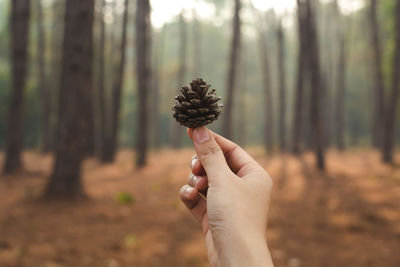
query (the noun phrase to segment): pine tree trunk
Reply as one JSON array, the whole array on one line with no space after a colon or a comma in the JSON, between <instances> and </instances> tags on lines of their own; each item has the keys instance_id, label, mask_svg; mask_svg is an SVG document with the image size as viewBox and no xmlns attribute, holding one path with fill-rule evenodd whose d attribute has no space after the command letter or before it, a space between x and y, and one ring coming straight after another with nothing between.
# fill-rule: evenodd
<instances>
[{"instance_id":1,"label":"pine tree trunk","mask_svg":"<svg viewBox=\"0 0 400 267\"><path fill-rule=\"evenodd\" d=\"M180 55L179 53L180 60L180 64L178 72L177 83L177 88L181 88L185 83L185 74L187 66L186 58L187 50L187 37L186 24L182 12L180 15L179 30L180 28ZM172 144L173 148L178 149L181 147L182 143L182 138L184 131L184 130L180 124L174 121L174 132L172 138Z\"/></svg>"},{"instance_id":2,"label":"pine tree trunk","mask_svg":"<svg viewBox=\"0 0 400 267\"><path fill-rule=\"evenodd\" d=\"M161 98L160 86L162 78L162 71L161 69L163 65L164 51L166 32L166 26L164 25L161 31L158 35L158 41L154 43L154 65L153 70L154 74L153 83L153 110L152 108L153 114L153 120L154 124L153 139L154 147L158 150L161 146L161 138L162 134L161 132L160 107L160 96Z\"/></svg>"},{"instance_id":3,"label":"pine tree trunk","mask_svg":"<svg viewBox=\"0 0 400 267\"><path fill-rule=\"evenodd\" d=\"M81 180L81 165L85 155L88 139L88 124L87 124L92 98L92 72L93 38L94 0L69 0L66 1L65 22L61 79L61 84L59 98L59 120L57 130L57 140L55 150L55 162L52 175L47 186L46 197L79 197L83 195L83 190Z\"/></svg>"},{"instance_id":4,"label":"pine tree trunk","mask_svg":"<svg viewBox=\"0 0 400 267\"><path fill-rule=\"evenodd\" d=\"M374 94L375 103L374 104L373 129L373 145L376 147L381 147L382 143L383 133L383 119L385 115L384 112L384 94L385 90L383 74L382 67L382 57L380 35L379 25L377 15L377 0L371 0L370 4L369 15L370 24L371 30L371 42L373 54L373 65L375 77Z\"/></svg>"},{"instance_id":5,"label":"pine tree trunk","mask_svg":"<svg viewBox=\"0 0 400 267\"><path fill-rule=\"evenodd\" d=\"M396 22L395 25L395 50L393 59L392 78L392 89L389 96L387 100L387 109L385 119L383 154L383 161L386 163L393 163L393 156L395 145L394 139L395 133L395 127L397 108L399 95L400 85L400 0L397 0L397 5L395 15Z\"/></svg>"},{"instance_id":6,"label":"pine tree trunk","mask_svg":"<svg viewBox=\"0 0 400 267\"><path fill-rule=\"evenodd\" d=\"M46 49L45 44L46 37L44 28L42 0L36 0L36 12L37 16L36 20L38 36L37 37L37 45L38 49L37 54L37 59L38 83L41 101L42 103L41 125L42 133L42 150L45 154L50 151L50 136L51 132L50 127L51 103L51 96L46 83L46 68L45 53Z\"/></svg>"},{"instance_id":7,"label":"pine tree trunk","mask_svg":"<svg viewBox=\"0 0 400 267\"><path fill-rule=\"evenodd\" d=\"M22 166L21 157L21 151L23 143L23 124L24 102L24 97L26 84L28 61L29 20L30 18L30 0L15 0L11 2L11 19L10 24L11 44L11 64L12 86L7 117L7 131L5 143L5 161L3 169L4 173L12 173L19 170Z\"/></svg>"},{"instance_id":8,"label":"pine tree trunk","mask_svg":"<svg viewBox=\"0 0 400 267\"><path fill-rule=\"evenodd\" d=\"M197 16L195 9L193 9L193 54L194 52L193 59L194 59L193 70L194 77L201 77L202 71L202 39L201 28L201 24Z\"/></svg>"},{"instance_id":9,"label":"pine tree trunk","mask_svg":"<svg viewBox=\"0 0 400 267\"><path fill-rule=\"evenodd\" d=\"M281 151L286 151L286 133L285 129L286 125L286 93L285 60L285 49L284 34L281 22L278 26L277 36L278 42L278 60L279 82L279 109L280 107L279 114L279 142Z\"/></svg>"},{"instance_id":10,"label":"pine tree trunk","mask_svg":"<svg viewBox=\"0 0 400 267\"><path fill-rule=\"evenodd\" d=\"M120 51L119 60L117 64L116 70L113 77L113 81L111 97L112 104L111 109L111 135L107 135L106 138L103 159L104 162L110 162L114 161L118 145L118 136L120 120L121 100L124 81L125 68L126 64L126 53L127 33L128 19L129 9L130 5L129 4L130 0L125 0L125 4L122 25L122 34L120 46Z\"/></svg>"},{"instance_id":11,"label":"pine tree trunk","mask_svg":"<svg viewBox=\"0 0 400 267\"><path fill-rule=\"evenodd\" d=\"M142 167L146 164L147 156L148 123L148 107L147 109L148 94L150 87L151 72L150 65L150 52L151 42L150 35L151 31L150 14L150 5L149 0L137 0L136 21L136 62L138 97L138 108L137 133L136 147L137 149L137 157L136 164L138 168Z\"/></svg>"},{"instance_id":12,"label":"pine tree trunk","mask_svg":"<svg viewBox=\"0 0 400 267\"><path fill-rule=\"evenodd\" d=\"M303 125L302 123L303 119L304 95L304 88L307 72L307 66L306 61L308 57L308 50L307 46L305 42L305 19L304 4L299 0L297 0L298 10L298 30L299 42L298 61L297 76L295 97L294 102L293 127L293 137L292 152L296 155L300 153L300 143L302 132Z\"/></svg>"},{"instance_id":13,"label":"pine tree trunk","mask_svg":"<svg viewBox=\"0 0 400 267\"><path fill-rule=\"evenodd\" d=\"M240 16L241 4L240 0L235 0L234 16L233 23L233 31L231 47L230 58L228 69L229 69L228 73L226 93L225 108L224 112L223 131L225 137L232 140L233 134L233 111L234 95L236 84L236 80L238 65L240 49L241 25Z\"/></svg>"},{"instance_id":14,"label":"pine tree trunk","mask_svg":"<svg viewBox=\"0 0 400 267\"><path fill-rule=\"evenodd\" d=\"M340 54L338 68L338 79L337 83L338 87L337 89L336 106L337 110L336 111L336 135L337 141L336 139L337 146L339 150L344 150L345 148L344 136L345 128L345 104L346 82L346 49L345 38L342 33L340 40Z\"/></svg>"},{"instance_id":15,"label":"pine tree trunk","mask_svg":"<svg viewBox=\"0 0 400 267\"><path fill-rule=\"evenodd\" d=\"M246 144L247 130L246 132L247 127L246 114L246 95L248 79L247 76L248 76L246 64L247 58L247 50L245 46L242 41L241 50L239 74L239 84L238 93L241 97L236 98L237 104L237 125L236 129L237 141L240 146L244 147Z\"/></svg>"},{"instance_id":16,"label":"pine tree trunk","mask_svg":"<svg viewBox=\"0 0 400 267\"><path fill-rule=\"evenodd\" d=\"M313 5L310 0L307 0L306 4L307 8L307 28L308 34L307 39L309 48L312 53L309 53L310 72L311 80L310 78L311 88L311 126L313 131L314 149L317 161L317 167L320 171L325 169L324 150L324 145L323 141L324 133L324 126L322 120L322 110L321 106L322 96L322 80L319 53L318 35L316 27L316 19Z\"/></svg>"},{"instance_id":17,"label":"pine tree trunk","mask_svg":"<svg viewBox=\"0 0 400 267\"><path fill-rule=\"evenodd\" d=\"M100 22L100 37L99 44L100 42L99 61L99 69L96 95L98 108L97 109L97 121L98 127L96 131L97 135L96 142L97 142L97 146L96 150L99 157L103 162L105 158L105 143L107 127L106 115L105 92L105 43L106 33L104 16L104 12L106 3L105 0L101 0L100 12L99 16Z\"/></svg>"},{"instance_id":18,"label":"pine tree trunk","mask_svg":"<svg viewBox=\"0 0 400 267\"><path fill-rule=\"evenodd\" d=\"M59 97L61 73L62 57L62 47L64 28L64 23L63 19L65 11L65 1L61 0L54 0L52 7L52 19L51 44L50 63L48 85L48 90L50 101L50 112L49 139L50 149L53 153L55 145L56 132L55 134L58 119L58 101Z\"/></svg>"}]
</instances>

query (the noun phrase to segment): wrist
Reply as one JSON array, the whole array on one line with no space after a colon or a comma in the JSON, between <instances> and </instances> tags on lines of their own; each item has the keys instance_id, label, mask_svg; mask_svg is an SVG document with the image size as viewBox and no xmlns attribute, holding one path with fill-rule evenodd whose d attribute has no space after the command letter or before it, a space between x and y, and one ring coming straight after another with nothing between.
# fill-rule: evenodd
<instances>
[{"instance_id":1,"label":"wrist","mask_svg":"<svg viewBox=\"0 0 400 267\"><path fill-rule=\"evenodd\" d=\"M238 236L230 238L228 245L224 245L222 250L220 254L220 260L218 266L223 267L239 267L243 266L250 267L273 266L271 256L268 248L266 239L262 236L252 236L246 235L242 237Z\"/></svg>"}]
</instances>

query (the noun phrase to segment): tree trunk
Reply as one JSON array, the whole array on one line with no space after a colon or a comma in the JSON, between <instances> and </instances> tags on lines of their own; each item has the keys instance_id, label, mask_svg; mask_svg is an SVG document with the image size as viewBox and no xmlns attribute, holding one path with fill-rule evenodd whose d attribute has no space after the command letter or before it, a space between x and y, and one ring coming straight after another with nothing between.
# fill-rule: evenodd
<instances>
[{"instance_id":1,"label":"tree trunk","mask_svg":"<svg viewBox=\"0 0 400 267\"><path fill-rule=\"evenodd\" d=\"M321 107L322 95L322 80L319 53L318 35L316 27L316 19L313 5L310 0L306 0L307 14L307 28L308 34L307 39L309 48L312 53L308 53L310 66L311 100L311 116L314 144L313 144L317 162L317 167L320 171L325 169L324 150L323 135L324 137L324 128L322 120L322 111Z\"/></svg>"},{"instance_id":2,"label":"tree trunk","mask_svg":"<svg viewBox=\"0 0 400 267\"><path fill-rule=\"evenodd\" d=\"M193 67L193 71L194 77L201 77L202 71L202 39L201 28L201 24L197 16L196 10L194 8L193 11L193 53L194 51L193 58L193 63L194 61Z\"/></svg>"},{"instance_id":3,"label":"tree trunk","mask_svg":"<svg viewBox=\"0 0 400 267\"><path fill-rule=\"evenodd\" d=\"M382 143L383 133L383 119L385 115L384 112L384 94L385 90L383 74L382 67L382 57L379 25L377 15L377 0L371 0L370 4L369 15L370 24L371 30L371 42L373 54L373 65L375 77L374 96L375 101L374 105L373 128L373 133L372 131L373 139L373 145L376 147L381 147Z\"/></svg>"},{"instance_id":4,"label":"tree trunk","mask_svg":"<svg viewBox=\"0 0 400 267\"><path fill-rule=\"evenodd\" d=\"M96 131L97 135L96 142L96 151L100 159L104 162L105 156L105 143L107 127L106 115L105 92L105 43L106 33L104 16L104 12L106 4L105 0L101 0L100 12L99 16L100 22L100 35L99 68L96 98L97 96L97 123L98 127Z\"/></svg>"},{"instance_id":5,"label":"tree trunk","mask_svg":"<svg viewBox=\"0 0 400 267\"><path fill-rule=\"evenodd\" d=\"M187 45L187 39L186 24L182 13L181 12L180 17L179 27L180 31L180 64L178 72L177 84L177 88L179 88L179 89L184 85L185 81L185 74L187 66L186 67L187 61L186 63ZM172 138L172 144L173 148L177 149L181 148L182 138L184 131L181 125L174 121L174 132Z\"/></svg>"},{"instance_id":6,"label":"tree trunk","mask_svg":"<svg viewBox=\"0 0 400 267\"><path fill-rule=\"evenodd\" d=\"M281 151L286 151L286 133L285 129L286 125L286 93L285 60L285 49L284 34L281 22L278 26L277 36L278 42L278 60L279 82L279 101L280 105L279 116L279 142Z\"/></svg>"},{"instance_id":7,"label":"tree trunk","mask_svg":"<svg viewBox=\"0 0 400 267\"><path fill-rule=\"evenodd\" d=\"M4 173L12 173L19 170L22 166L21 157L21 152L23 141L23 124L24 102L24 95L26 84L28 61L29 20L30 18L30 0L15 0L11 2L11 15L10 28L11 40L10 44L11 48L11 64L12 86L7 118L7 133L5 143L5 154Z\"/></svg>"},{"instance_id":8,"label":"tree trunk","mask_svg":"<svg viewBox=\"0 0 400 267\"><path fill-rule=\"evenodd\" d=\"M81 167L82 161L85 155L88 139L87 131L89 127L87 123L92 99L92 71L93 37L94 0L70 0L66 1L65 24L61 80L61 84L59 98L59 120L57 130L57 140L55 150L55 162L52 175L47 187L46 196L51 197L78 197L83 195L81 179Z\"/></svg>"},{"instance_id":9,"label":"tree trunk","mask_svg":"<svg viewBox=\"0 0 400 267\"><path fill-rule=\"evenodd\" d=\"M264 25L263 20L261 16L256 9L252 5L253 12L257 19L258 28L257 26L258 38L258 44L259 46L262 74L265 97L265 122L264 141L267 152L272 152L273 148L273 113L272 88L271 75L270 71L268 49L266 39L266 31Z\"/></svg>"},{"instance_id":10,"label":"tree trunk","mask_svg":"<svg viewBox=\"0 0 400 267\"><path fill-rule=\"evenodd\" d=\"M164 51L165 40L166 34L166 26L164 25L161 31L158 35L158 41L154 43L154 59L153 70L154 74L153 83L153 98L154 102L152 112L153 110L153 120L154 124L153 139L154 147L158 150L161 146L161 137L162 135L160 115L160 84L162 84L162 71L161 69L163 65Z\"/></svg>"},{"instance_id":11,"label":"tree trunk","mask_svg":"<svg viewBox=\"0 0 400 267\"><path fill-rule=\"evenodd\" d=\"M240 146L244 147L246 144L247 130L246 132L247 127L246 118L246 95L248 80L247 82L248 76L246 64L247 60L247 50L245 45L243 41L241 44L240 66L239 70L239 84L238 93L241 97L236 98L237 108L237 126L235 127L236 131L237 141Z\"/></svg>"},{"instance_id":12,"label":"tree trunk","mask_svg":"<svg viewBox=\"0 0 400 267\"><path fill-rule=\"evenodd\" d=\"M112 104L111 107L111 135L107 135L106 138L103 159L104 162L110 162L114 161L114 160L118 145L118 136L120 120L121 100L124 81L125 68L126 64L126 54L127 32L128 20L129 8L129 4L130 0L125 0L125 7L123 15L122 30L122 34L120 46L120 51L119 60L115 69L116 70L113 77L113 81L111 97Z\"/></svg>"},{"instance_id":13,"label":"tree trunk","mask_svg":"<svg viewBox=\"0 0 400 267\"><path fill-rule=\"evenodd\" d=\"M227 81L226 95L224 115L223 128L224 136L229 139L232 139L233 135L233 124L232 126L233 112L234 94L235 90L237 71L238 67L240 43L241 29L240 12L241 8L241 4L240 0L235 0L235 4L233 24L233 31L231 47L230 58L228 69L229 69Z\"/></svg>"},{"instance_id":14,"label":"tree trunk","mask_svg":"<svg viewBox=\"0 0 400 267\"><path fill-rule=\"evenodd\" d=\"M42 151L45 153L49 152L51 148L51 130L50 126L51 106L51 98L50 91L47 86L46 81L46 70L45 51L46 51L45 42L46 38L44 29L42 0L36 0L36 11L37 17L36 19L38 36L37 37L37 48L38 46L37 57L38 83L41 101L42 103L41 125L42 133Z\"/></svg>"},{"instance_id":15,"label":"tree trunk","mask_svg":"<svg viewBox=\"0 0 400 267\"><path fill-rule=\"evenodd\" d=\"M344 134L345 130L345 104L346 82L346 47L344 34L342 32L340 40L340 54L338 68L338 79L337 83L338 87L337 89L336 106L337 110L336 111L336 135L337 141L336 139L337 146L339 150L344 150L345 148Z\"/></svg>"},{"instance_id":16,"label":"tree trunk","mask_svg":"<svg viewBox=\"0 0 400 267\"><path fill-rule=\"evenodd\" d=\"M308 65L306 61L308 57L308 47L305 41L305 17L304 19L305 13L304 4L299 0L297 0L298 10L298 32L299 40L298 63L297 76L295 98L295 104L293 118L293 137L292 152L296 155L300 153L300 143L302 132L303 126L302 122L303 120L304 94L305 76L308 75L307 69Z\"/></svg>"},{"instance_id":17,"label":"tree trunk","mask_svg":"<svg viewBox=\"0 0 400 267\"><path fill-rule=\"evenodd\" d=\"M138 168L142 167L146 164L147 154L148 123L148 108L147 110L148 93L150 89L150 80L151 76L150 63L150 49L151 45L150 34L151 30L150 15L150 5L149 0L137 0L136 21L136 62L138 97L138 108L137 133L136 147L137 149L137 159L136 164Z\"/></svg>"},{"instance_id":18,"label":"tree trunk","mask_svg":"<svg viewBox=\"0 0 400 267\"><path fill-rule=\"evenodd\" d=\"M395 146L394 138L395 134L395 127L397 108L400 86L400 0L397 0L397 5L395 15L396 20L395 27L395 48L393 60L392 77L392 89L389 96L387 100L387 109L385 119L383 154L383 161L386 163L393 163L393 154Z\"/></svg>"},{"instance_id":19,"label":"tree trunk","mask_svg":"<svg viewBox=\"0 0 400 267\"><path fill-rule=\"evenodd\" d=\"M50 61L49 76L47 85L50 101L50 131L49 135L50 139L50 148L53 153L55 144L56 133L55 133L58 120L58 101L59 97L61 73L62 57L62 47L64 28L64 23L63 19L65 11L65 4L63 0L54 0L52 7L52 17L51 46Z\"/></svg>"}]
</instances>

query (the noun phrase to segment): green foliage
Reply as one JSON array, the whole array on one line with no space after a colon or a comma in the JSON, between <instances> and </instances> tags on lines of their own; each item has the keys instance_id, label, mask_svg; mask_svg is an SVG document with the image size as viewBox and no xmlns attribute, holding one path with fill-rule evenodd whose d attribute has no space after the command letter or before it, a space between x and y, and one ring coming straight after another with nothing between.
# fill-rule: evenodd
<instances>
[{"instance_id":1,"label":"green foliage","mask_svg":"<svg viewBox=\"0 0 400 267\"><path fill-rule=\"evenodd\" d=\"M117 202L121 204L126 204L130 205L135 203L135 200L132 194L125 192L120 192L116 197Z\"/></svg>"}]
</instances>

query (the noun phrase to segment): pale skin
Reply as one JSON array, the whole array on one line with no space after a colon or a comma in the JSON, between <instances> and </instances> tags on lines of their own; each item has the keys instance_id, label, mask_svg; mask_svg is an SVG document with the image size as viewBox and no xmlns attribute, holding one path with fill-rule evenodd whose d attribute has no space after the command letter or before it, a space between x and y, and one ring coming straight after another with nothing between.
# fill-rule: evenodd
<instances>
[{"instance_id":1,"label":"pale skin","mask_svg":"<svg viewBox=\"0 0 400 267\"><path fill-rule=\"evenodd\" d=\"M248 267L273 266L266 239L266 225L272 187L272 180L265 170L250 156L236 144L210 131L205 126L194 129L188 129L188 135L193 141L196 153L190 164L192 170L189 176L188 184L181 188L180 197L191 213L202 227L205 238L209 261L212 267Z\"/></svg>"}]
</instances>

